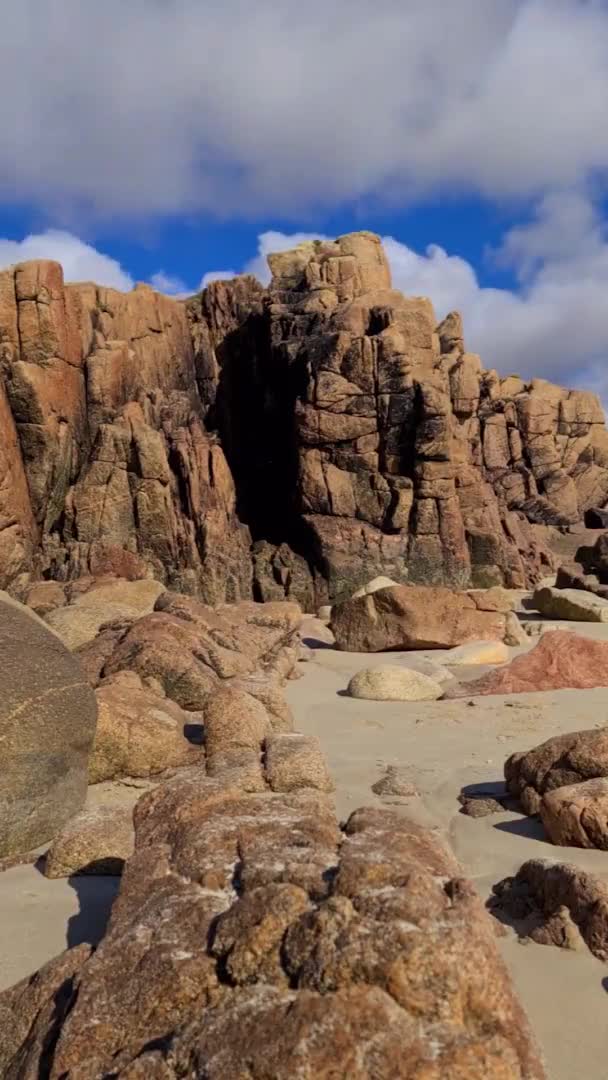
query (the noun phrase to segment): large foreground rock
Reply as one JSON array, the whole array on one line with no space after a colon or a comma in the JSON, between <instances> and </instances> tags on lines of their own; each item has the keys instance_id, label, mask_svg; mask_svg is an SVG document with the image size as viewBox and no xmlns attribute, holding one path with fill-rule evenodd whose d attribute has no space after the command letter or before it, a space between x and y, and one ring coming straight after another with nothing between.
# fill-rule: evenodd
<instances>
[{"instance_id":1,"label":"large foreground rock","mask_svg":"<svg viewBox=\"0 0 608 1080\"><path fill-rule=\"evenodd\" d=\"M608 685L608 642L596 641L568 631L555 630L544 633L533 649L516 657L508 665L490 672L473 681L448 689L446 696L452 698L492 695L504 695L531 692L566 689L587 689Z\"/></svg>"},{"instance_id":2,"label":"large foreground rock","mask_svg":"<svg viewBox=\"0 0 608 1080\"><path fill-rule=\"evenodd\" d=\"M551 791L601 777L608 777L608 727L580 731L552 737L529 751L513 753L505 763L505 777L508 790L519 799L525 812L529 814L537 814L540 809L542 796Z\"/></svg>"},{"instance_id":3,"label":"large foreground rock","mask_svg":"<svg viewBox=\"0 0 608 1080\"><path fill-rule=\"evenodd\" d=\"M397 586L380 589L370 594L348 600L332 607L331 628L339 650L355 652L375 652L413 649L450 648L468 641L502 639L505 633L506 613L496 610L491 595L487 606L484 592L466 593L439 587Z\"/></svg>"},{"instance_id":4,"label":"large foreground rock","mask_svg":"<svg viewBox=\"0 0 608 1080\"><path fill-rule=\"evenodd\" d=\"M520 937L528 937L540 944L551 945L578 950L586 947L602 961L608 961L608 886L604 880L573 865L538 859L526 862L514 877L505 879L494 887L494 895L489 906L499 918L516 919Z\"/></svg>"},{"instance_id":5,"label":"large foreground rock","mask_svg":"<svg viewBox=\"0 0 608 1080\"><path fill-rule=\"evenodd\" d=\"M256 796L193 777L160 787L140 800L135 811L136 851L128 863L106 935L93 955L77 949L0 996L0 1017L7 1018L0 1047L0 1072L7 1080L44 1075L51 1080L99 1080L107 1076L160 1079L205 1075L210 1080L271 1077L280 1080L301 1076L425 1080L488 1078L542 1080L544 1072L529 1028L497 950L491 923L473 890L433 834L387 811L357 810L341 833L327 797L317 794Z\"/></svg>"},{"instance_id":6,"label":"large foreground rock","mask_svg":"<svg viewBox=\"0 0 608 1080\"><path fill-rule=\"evenodd\" d=\"M82 808L86 796L88 759L94 737L97 712L95 698L79 664L57 637L31 610L0 594L0 658L2 677L0 693L0 857L25 852L47 842L68 819Z\"/></svg>"}]
</instances>

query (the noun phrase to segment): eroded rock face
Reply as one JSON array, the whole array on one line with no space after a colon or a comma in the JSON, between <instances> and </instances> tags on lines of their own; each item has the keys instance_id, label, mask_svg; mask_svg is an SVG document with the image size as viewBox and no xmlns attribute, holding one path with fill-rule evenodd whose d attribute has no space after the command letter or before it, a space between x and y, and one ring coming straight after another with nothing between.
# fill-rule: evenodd
<instances>
[{"instance_id":1,"label":"eroded rock face","mask_svg":"<svg viewBox=\"0 0 608 1080\"><path fill-rule=\"evenodd\" d=\"M357 810L341 833L327 797L316 793L258 796L195 777L159 787L139 801L135 811L136 851L128 863L106 935L94 954L76 949L0 997L0 1016L17 1007L19 1018L7 1026L0 1057L7 1080L40 1074L42 1061L48 1078L164 1077L206 1074L212 1080L228 1080L243 1074L243 1046L247 1047L247 1076L288 1080L296 1065L303 1075L423 1079L500 1076L502 1080L543 1080L544 1071L526 1021L497 952L492 926L471 886L457 876L459 870L432 833L387 811Z\"/></svg>"},{"instance_id":2,"label":"eroded rock face","mask_svg":"<svg viewBox=\"0 0 608 1080\"><path fill-rule=\"evenodd\" d=\"M551 791L601 777L608 777L608 727L575 732L553 737L527 752L518 752L510 756L505 763L505 777L508 790L519 799L525 812L529 814L537 814L540 809L542 796Z\"/></svg>"},{"instance_id":3,"label":"eroded rock face","mask_svg":"<svg viewBox=\"0 0 608 1080\"><path fill-rule=\"evenodd\" d=\"M44 261L19 265L0 273L0 585L42 575L63 581L87 574L134 578L151 575L165 585L207 601L296 598L309 612L328 600L341 599L379 575L426 584L522 586L536 582L552 565L541 526L573 524L608 498L608 439L599 402L593 395L483 370L480 358L466 351L460 317L452 313L438 327L431 303L393 291L386 259L377 236L360 232L332 242L317 241L271 258L272 282L265 290L251 276L214 284L186 303L139 286L127 295L91 284L65 285L59 264Z\"/></svg>"},{"instance_id":4,"label":"eroded rock face","mask_svg":"<svg viewBox=\"0 0 608 1080\"><path fill-rule=\"evenodd\" d=\"M529 937L538 943L578 950L586 947L602 961L608 960L608 886L599 878L573 865L538 859L526 862L514 877L505 879L494 887L494 894L489 906L500 919L503 914L517 921L519 934L523 937Z\"/></svg>"},{"instance_id":5,"label":"eroded rock face","mask_svg":"<svg viewBox=\"0 0 608 1080\"><path fill-rule=\"evenodd\" d=\"M538 643L530 651L516 657L509 664L490 672L476 680L449 689L445 695L450 698L511 694L566 689L585 689L608 685L608 643L594 640L568 631L558 630L549 630L540 636Z\"/></svg>"},{"instance_id":6,"label":"eroded rock face","mask_svg":"<svg viewBox=\"0 0 608 1080\"><path fill-rule=\"evenodd\" d=\"M552 842L559 845L608 850L608 779L603 776L545 792L540 804L540 815L545 829Z\"/></svg>"},{"instance_id":7,"label":"eroded rock face","mask_svg":"<svg viewBox=\"0 0 608 1080\"><path fill-rule=\"evenodd\" d=\"M0 857L27 852L47 842L70 817L82 808L86 797L88 760L95 732L97 712L94 694L77 659L71 655L59 639L31 610L0 593L0 653L2 669L2 687L0 698Z\"/></svg>"}]
</instances>

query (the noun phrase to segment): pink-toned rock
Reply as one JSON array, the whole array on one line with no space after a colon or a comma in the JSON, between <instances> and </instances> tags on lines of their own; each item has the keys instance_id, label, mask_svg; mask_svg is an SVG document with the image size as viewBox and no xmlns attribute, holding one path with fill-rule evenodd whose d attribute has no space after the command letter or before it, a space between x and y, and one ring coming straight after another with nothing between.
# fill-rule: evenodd
<instances>
[{"instance_id":1,"label":"pink-toned rock","mask_svg":"<svg viewBox=\"0 0 608 1080\"><path fill-rule=\"evenodd\" d=\"M477 680L451 688L446 692L446 697L457 698L487 695L504 695L565 689L586 689L608 685L608 642L597 641L568 631L555 630L543 634L538 643L528 652L518 656L504 667L488 673Z\"/></svg>"}]
</instances>

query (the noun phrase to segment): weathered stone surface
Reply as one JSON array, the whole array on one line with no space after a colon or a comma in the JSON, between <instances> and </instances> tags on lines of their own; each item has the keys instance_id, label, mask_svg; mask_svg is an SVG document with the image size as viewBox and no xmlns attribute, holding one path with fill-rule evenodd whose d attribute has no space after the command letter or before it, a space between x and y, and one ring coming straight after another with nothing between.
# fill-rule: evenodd
<instances>
[{"instance_id":1,"label":"weathered stone surface","mask_svg":"<svg viewBox=\"0 0 608 1080\"><path fill-rule=\"evenodd\" d=\"M552 842L557 845L608 850L608 777L600 777L545 792L540 803L540 815L545 829Z\"/></svg>"},{"instance_id":2,"label":"weathered stone surface","mask_svg":"<svg viewBox=\"0 0 608 1080\"><path fill-rule=\"evenodd\" d=\"M494 886L494 896L490 902L490 910L500 918L505 914L511 919L517 919L519 932L522 937L528 937L540 944L551 945L577 950L586 947L602 961L608 960L608 885L594 875L572 865L539 859L527 861L513 878L508 878Z\"/></svg>"},{"instance_id":3,"label":"weathered stone surface","mask_svg":"<svg viewBox=\"0 0 608 1080\"><path fill-rule=\"evenodd\" d=\"M508 664L464 685L448 689L446 696L452 698L484 695L509 694L565 689L585 689L608 685L608 642L596 641L569 631L553 630L543 633L533 649L516 657Z\"/></svg>"},{"instance_id":4,"label":"weathered stone surface","mask_svg":"<svg viewBox=\"0 0 608 1080\"><path fill-rule=\"evenodd\" d=\"M328 771L319 740L315 737L295 733L269 736L265 742L265 778L274 792L293 792L306 788L311 788L326 792L334 791L334 784Z\"/></svg>"},{"instance_id":5,"label":"weathered stone surface","mask_svg":"<svg viewBox=\"0 0 608 1080\"><path fill-rule=\"evenodd\" d=\"M62 580L110 573L131 579L150 574L168 587L198 596L203 602L296 599L310 612L326 600L342 599L381 573L394 580L461 587L534 584L553 563L542 528L575 524L608 497L608 439L598 398L588 392L564 390L541 380L502 379L465 348L461 318L453 312L438 327L431 303L392 290L388 263L377 236L360 232L272 256L272 281L266 290L250 276L214 283L186 304L139 285L127 295L91 284L65 285L59 264L43 261L21 264L0 273L0 586L25 575Z\"/></svg>"},{"instance_id":6,"label":"weathered stone surface","mask_svg":"<svg viewBox=\"0 0 608 1080\"><path fill-rule=\"evenodd\" d=\"M459 799L461 806L460 812L466 816L475 818L479 818L502 812L503 806L499 800L491 797L468 797L461 795Z\"/></svg>"},{"instance_id":7,"label":"weathered stone surface","mask_svg":"<svg viewBox=\"0 0 608 1080\"><path fill-rule=\"evenodd\" d=\"M169 768L204 762L204 752L201 747L202 739L202 718L197 714L187 713L171 700L146 687L136 672L122 671L103 680L95 692L98 709L98 718L95 740L89 763L89 782L93 784L123 777L149 777L163 772Z\"/></svg>"},{"instance_id":8,"label":"weathered stone surface","mask_svg":"<svg viewBox=\"0 0 608 1080\"><path fill-rule=\"evenodd\" d=\"M427 675L408 667L393 665L386 665L370 668L365 668L355 674L348 683L347 694L351 697L360 699L382 701L419 701L436 700L442 696L443 691L440 684Z\"/></svg>"},{"instance_id":9,"label":"weathered stone surface","mask_svg":"<svg viewBox=\"0 0 608 1080\"><path fill-rule=\"evenodd\" d=\"M59 639L33 612L2 593L0 597L0 654L2 658L2 692L0 696L0 737L2 766L0 770L0 857L31 850L52 838L62 825L83 806L86 794L88 759L94 737L97 711L94 695L77 660L69 653Z\"/></svg>"},{"instance_id":10,"label":"weathered stone surface","mask_svg":"<svg viewBox=\"0 0 608 1080\"><path fill-rule=\"evenodd\" d=\"M297 663L301 614L297 604L280 602L262 606L248 602L211 608L188 596L166 593L157 600L154 612L138 620L118 640L109 657L104 659L101 673L106 677L124 670L136 671L142 678L152 677L158 680L167 695L184 709L196 711L203 708L208 695L225 680L263 674L281 679L287 678Z\"/></svg>"},{"instance_id":11,"label":"weathered stone surface","mask_svg":"<svg viewBox=\"0 0 608 1080\"><path fill-rule=\"evenodd\" d=\"M93 809L85 810L73 817L59 832L46 855L44 869L45 875L50 878L70 877L75 874L120 875L126 861L133 852L134 842L134 833L131 807L109 807L100 806Z\"/></svg>"},{"instance_id":12,"label":"weathered stone surface","mask_svg":"<svg viewBox=\"0 0 608 1080\"><path fill-rule=\"evenodd\" d=\"M371 790L376 794L380 796L411 797L415 796L419 794L415 785L408 775L407 771L404 767L396 766L388 766L383 776L373 784Z\"/></svg>"},{"instance_id":13,"label":"weathered stone surface","mask_svg":"<svg viewBox=\"0 0 608 1080\"><path fill-rule=\"evenodd\" d=\"M519 799L525 812L529 814L537 814L540 809L542 796L555 789L567 787L600 777L608 777L608 728L596 728L553 737L529 751L515 753L508 758L505 764L505 778L509 791Z\"/></svg>"},{"instance_id":14,"label":"weathered stone surface","mask_svg":"<svg viewBox=\"0 0 608 1080\"><path fill-rule=\"evenodd\" d=\"M65 590L67 606L56 607L45 615L45 619L69 649L76 650L95 638L101 626L107 623L137 618L153 611L157 599L165 590L163 585L151 579L128 582L122 579L91 580L90 584L85 580L70 584ZM34 591L34 601L37 595Z\"/></svg>"},{"instance_id":15,"label":"weathered stone surface","mask_svg":"<svg viewBox=\"0 0 608 1080\"><path fill-rule=\"evenodd\" d=\"M379 590L361 598L348 600L332 607L331 630L335 636L337 649L355 652L375 652L413 649L448 648L473 640L491 640L505 636L505 614L481 608L482 600L473 595L440 587L399 586Z\"/></svg>"},{"instance_id":16,"label":"weathered stone surface","mask_svg":"<svg viewBox=\"0 0 608 1080\"><path fill-rule=\"evenodd\" d=\"M479 642L470 642L450 650L443 659L445 664L452 667L483 664L494 665L502 664L508 661L510 655L507 646L501 641L481 641Z\"/></svg>"},{"instance_id":17,"label":"weathered stone surface","mask_svg":"<svg viewBox=\"0 0 608 1080\"><path fill-rule=\"evenodd\" d=\"M533 599L534 605L541 615L551 618L564 619L587 622L608 622L608 601L592 594L575 589L543 587L535 591Z\"/></svg>"},{"instance_id":18,"label":"weathered stone surface","mask_svg":"<svg viewBox=\"0 0 608 1080\"><path fill-rule=\"evenodd\" d=\"M357 810L341 834L327 798L315 792L268 796L247 795L194 776L161 786L141 799L135 810L136 850L128 863L106 935L93 955L68 953L26 983L0 996L0 1015L9 1017L0 1052L6 1080L45 1074L51 1079L100 1080L104 1076L175 1078L192 1074L226 1080L243 1074L243 1050L246 1046L248 1075L289 1080L295 1069L304 1076L394 1077L463 1080L492 1076L506 1080L545 1080L539 1055L497 950L490 918L435 835L387 811Z\"/></svg>"}]
</instances>

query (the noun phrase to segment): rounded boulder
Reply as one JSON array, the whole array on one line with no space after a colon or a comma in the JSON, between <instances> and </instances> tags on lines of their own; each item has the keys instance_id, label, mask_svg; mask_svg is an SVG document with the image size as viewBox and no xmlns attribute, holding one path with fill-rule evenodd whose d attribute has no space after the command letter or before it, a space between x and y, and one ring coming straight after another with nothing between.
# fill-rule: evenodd
<instances>
[{"instance_id":1,"label":"rounded boulder","mask_svg":"<svg viewBox=\"0 0 608 1080\"><path fill-rule=\"evenodd\" d=\"M387 665L364 669L355 674L348 684L347 693L350 697L367 700L386 701L430 701L439 699L444 691L440 684L423 673L410 668Z\"/></svg>"}]
</instances>

